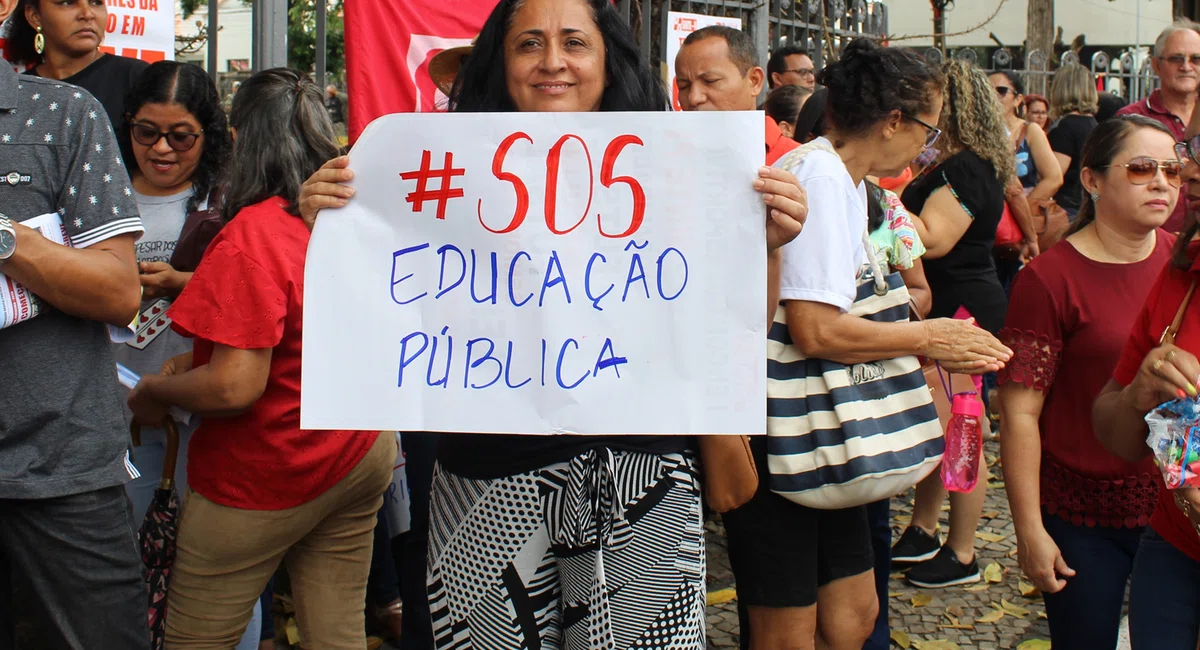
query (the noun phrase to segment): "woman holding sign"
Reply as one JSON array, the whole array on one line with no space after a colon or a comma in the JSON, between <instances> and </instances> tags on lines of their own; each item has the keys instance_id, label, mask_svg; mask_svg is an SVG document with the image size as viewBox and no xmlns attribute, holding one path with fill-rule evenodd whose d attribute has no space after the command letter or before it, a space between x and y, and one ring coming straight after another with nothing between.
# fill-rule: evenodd
<instances>
[{"instance_id":1,"label":"woman holding sign","mask_svg":"<svg viewBox=\"0 0 1200 650\"><path fill-rule=\"evenodd\" d=\"M669 640L676 648L704 648L705 566L699 470L687 436L524 436L455 434L441 436L431 505L429 585L435 637L438 647L484 646L501 650L541 647L599 648L660 647ZM452 112L663 111L669 102L658 76L639 52L631 32L609 0L502 0L486 23L451 92ZM790 173L763 169L757 184L770 211L767 248L773 251L797 235L806 214L804 195ZM311 224L320 208L344 206L354 192L338 184L352 178L344 158L332 161L308 181L301 197L301 212Z\"/></svg>"}]
</instances>

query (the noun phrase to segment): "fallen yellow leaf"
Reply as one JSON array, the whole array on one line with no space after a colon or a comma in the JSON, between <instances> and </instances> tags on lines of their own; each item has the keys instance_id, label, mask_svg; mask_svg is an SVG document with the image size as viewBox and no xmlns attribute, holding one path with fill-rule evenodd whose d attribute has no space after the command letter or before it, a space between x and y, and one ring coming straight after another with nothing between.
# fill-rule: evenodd
<instances>
[{"instance_id":1,"label":"fallen yellow leaf","mask_svg":"<svg viewBox=\"0 0 1200 650\"><path fill-rule=\"evenodd\" d=\"M1001 513L997 510L989 510L981 514L982 518L989 519L994 519L998 517Z\"/></svg>"},{"instance_id":2,"label":"fallen yellow leaf","mask_svg":"<svg viewBox=\"0 0 1200 650\"><path fill-rule=\"evenodd\" d=\"M1010 602L1006 599L1002 599L1000 606L1005 612L1018 618L1023 618L1029 614L1029 610L1015 605Z\"/></svg>"},{"instance_id":3,"label":"fallen yellow leaf","mask_svg":"<svg viewBox=\"0 0 1200 650\"><path fill-rule=\"evenodd\" d=\"M714 591L707 593L706 602L707 606L722 605L736 599L736 590L732 588L727 588Z\"/></svg>"},{"instance_id":4,"label":"fallen yellow leaf","mask_svg":"<svg viewBox=\"0 0 1200 650\"><path fill-rule=\"evenodd\" d=\"M1048 618L1046 612L1042 610L1038 610L1037 613L1038 618L1042 619L1046 619Z\"/></svg>"},{"instance_id":5,"label":"fallen yellow leaf","mask_svg":"<svg viewBox=\"0 0 1200 650\"><path fill-rule=\"evenodd\" d=\"M989 482L987 487L990 489L1004 489L1006 484L1002 481L996 481L994 482Z\"/></svg>"},{"instance_id":6,"label":"fallen yellow leaf","mask_svg":"<svg viewBox=\"0 0 1200 650\"><path fill-rule=\"evenodd\" d=\"M1003 570L1000 564L995 562L992 562L985 567L984 574L985 580L989 583L1000 583L1003 579Z\"/></svg>"},{"instance_id":7,"label":"fallen yellow leaf","mask_svg":"<svg viewBox=\"0 0 1200 650\"><path fill-rule=\"evenodd\" d=\"M953 605L946 608L947 614L961 619L964 615L964 611L962 606L957 605Z\"/></svg>"},{"instance_id":8,"label":"fallen yellow leaf","mask_svg":"<svg viewBox=\"0 0 1200 650\"><path fill-rule=\"evenodd\" d=\"M952 624L950 625L938 625L939 629L946 629L963 630L974 631L975 629L974 625L960 624Z\"/></svg>"},{"instance_id":9,"label":"fallen yellow leaf","mask_svg":"<svg viewBox=\"0 0 1200 650\"><path fill-rule=\"evenodd\" d=\"M910 637L905 631L893 629L890 634L890 639L903 650L909 650L912 645Z\"/></svg>"},{"instance_id":10,"label":"fallen yellow leaf","mask_svg":"<svg viewBox=\"0 0 1200 650\"><path fill-rule=\"evenodd\" d=\"M1031 639L1022 643L1017 646L1017 650L1051 650L1051 641L1043 639Z\"/></svg>"},{"instance_id":11,"label":"fallen yellow leaf","mask_svg":"<svg viewBox=\"0 0 1200 650\"><path fill-rule=\"evenodd\" d=\"M918 592L912 596L911 602L914 607L922 607L931 603L933 599L932 595L924 592Z\"/></svg>"},{"instance_id":12,"label":"fallen yellow leaf","mask_svg":"<svg viewBox=\"0 0 1200 650\"><path fill-rule=\"evenodd\" d=\"M918 650L961 650L960 646L953 642L943 639L939 639L921 642L919 646L916 641L913 646Z\"/></svg>"},{"instance_id":13,"label":"fallen yellow leaf","mask_svg":"<svg viewBox=\"0 0 1200 650\"><path fill-rule=\"evenodd\" d=\"M1023 581L1019 581L1019 589L1021 596L1029 598L1036 598L1042 596L1039 588L1029 583Z\"/></svg>"},{"instance_id":14,"label":"fallen yellow leaf","mask_svg":"<svg viewBox=\"0 0 1200 650\"><path fill-rule=\"evenodd\" d=\"M996 609L976 619L976 623L988 623L986 624L994 623L1000 620L1005 616L1005 611L998 609Z\"/></svg>"},{"instance_id":15,"label":"fallen yellow leaf","mask_svg":"<svg viewBox=\"0 0 1200 650\"><path fill-rule=\"evenodd\" d=\"M288 642L290 645L295 646L299 645L301 641L298 625L294 618L288 618L285 629Z\"/></svg>"},{"instance_id":16,"label":"fallen yellow leaf","mask_svg":"<svg viewBox=\"0 0 1200 650\"><path fill-rule=\"evenodd\" d=\"M971 592L980 592L988 590L990 586L987 582L982 582L965 588L964 591Z\"/></svg>"},{"instance_id":17,"label":"fallen yellow leaf","mask_svg":"<svg viewBox=\"0 0 1200 650\"><path fill-rule=\"evenodd\" d=\"M998 534L985 531L976 531L976 538L992 543L996 543L1008 538L1008 535Z\"/></svg>"},{"instance_id":18,"label":"fallen yellow leaf","mask_svg":"<svg viewBox=\"0 0 1200 650\"><path fill-rule=\"evenodd\" d=\"M904 592L894 591L893 592L889 592L888 597L893 598L900 597L904 595Z\"/></svg>"},{"instance_id":19,"label":"fallen yellow leaf","mask_svg":"<svg viewBox=\"0 0 1200 650\"><path fill-rule=\"evenodd\" d=\"M906 575L902 572L890 573L889 578L893 580L903 580Z\"/></svg>"}]
</instances>

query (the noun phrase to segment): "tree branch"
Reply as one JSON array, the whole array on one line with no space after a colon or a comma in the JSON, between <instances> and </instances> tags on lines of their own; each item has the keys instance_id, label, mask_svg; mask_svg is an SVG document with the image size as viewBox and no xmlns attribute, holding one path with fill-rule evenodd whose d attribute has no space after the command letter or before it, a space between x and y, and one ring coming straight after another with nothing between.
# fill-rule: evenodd
<instances>
[{"instance_id":1,"label":"tree branch","mask_svg":"<svg viewBox=\"0 0 1200 650\"><path fill-rule=\"evenodd\" d=\"M915 35L887 36L886 39L889 44L899 41L945 37L954 37L966 35L982 29L994 20L998 15L1007 0L1000 0L994 12L985 20L979 24L969 29L957 32L937 34Z\"/></svg>"}]
</instances>

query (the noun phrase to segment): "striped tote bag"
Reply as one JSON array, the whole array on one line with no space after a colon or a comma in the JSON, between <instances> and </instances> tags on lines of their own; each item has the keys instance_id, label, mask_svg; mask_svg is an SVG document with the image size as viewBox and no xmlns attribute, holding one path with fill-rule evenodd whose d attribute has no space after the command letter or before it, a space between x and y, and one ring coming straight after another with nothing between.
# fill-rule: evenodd
<instances>
[{"instance_id":1,"label":"striped tote bag","mask_svg":"<svg viewBox=\"0 0 1200 650\"><path fill-rule=\"evenodd\" d=\"M943 434L933 400L916 355L851 365L823 359L805 358L791 340L782 306L778 307L768 338L768 457L770 489L803 506L820 509L840 509L866 504L894 496L919 482L937 468L944 450ZM909 318L909 293L898 272L886 275L866 234L863 241L870 262L860 278L850 314L879 322L907 322Z\"/></svg>"}]
</instances>

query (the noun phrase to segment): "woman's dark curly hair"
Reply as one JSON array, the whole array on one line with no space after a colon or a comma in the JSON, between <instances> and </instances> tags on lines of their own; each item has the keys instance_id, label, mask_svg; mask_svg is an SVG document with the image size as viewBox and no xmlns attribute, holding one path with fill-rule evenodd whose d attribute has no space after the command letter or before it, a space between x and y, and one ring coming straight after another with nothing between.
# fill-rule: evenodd
<instances>
[{"instance_id":1,"label":"woman's dark curly hair","mask_svg":"<svg viewBox=\"0 0 1200 650\"><path fill-rule=\"evenodd\" d=\"M585 0L601 33L605 47L605 69L608 83L601 101L600 111L664 111L668 109L669 98L657 71L651 67L637 46L632 32L610 0ZM462 65L450 94L450 110L454 112L515 112L516 107L506 87L504 40L516 11L525 0L501 0L484 25L471 52Z\"/></svg>"},{"instance_id":2,"label":"woman's dark curly hair","mask_svg":"<svg viewBox=\"0 0 1200 650\"><path fill-rule=\"evenodd\" d=\"M818 75L817 81L828 89L828 106L826 118L837 133L844 136L858 136L864 134L895 111L912 116L928 113L940 91L942 83L941 73L918 56L905 50L882 47L870 38L859 38L852 41L845 49L839 61L825 67Z\"/></svg>"},{"instance_id":3,"label":"woman's dark curly hair","mask_svg":"<svg viewBox=\"0 0 1200 650\"><path fill-rule=\"evenodd\" d=\"M30 5L36 8L40 8L40 0L20 0L8 21L9 30L6 39L5 53L10 61L31 64L41 63L43 57L34 50L34 40L36 32L25 18L26 7Z\"/></svg>"},{"instance_id":4,"label":"woman's dark curly hair","mask_svg":"<svg viewBox=\"0 0 1200 650\"><path fill-rule=\"evenodd\" d=\"M160 61L149 66L140 75L125 97L126 112L121 128L128 133L133 119L146 104L177 104L187 110L201 126L204 134L202 155L191 179L194 193L187 205L187 212L194 212L201 203L209 198L229 157L231 144L227 122L216 87L203 69L195 65L169 61ZM122 152L125 160L133 163L135 159L128 139L122 139L123 146L131 149Z\"/></svg>"}]
</instances>

